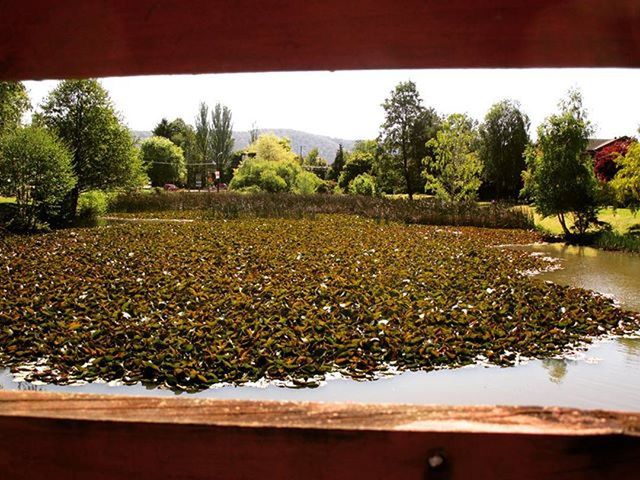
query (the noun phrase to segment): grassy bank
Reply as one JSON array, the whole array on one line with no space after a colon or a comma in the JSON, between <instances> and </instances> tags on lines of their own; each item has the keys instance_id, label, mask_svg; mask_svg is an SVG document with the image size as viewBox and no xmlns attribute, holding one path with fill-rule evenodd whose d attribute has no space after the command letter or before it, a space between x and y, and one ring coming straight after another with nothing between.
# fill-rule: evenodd
<instances>
[{"instance_id":1,"label":"grassy bank","mask_svg":"<svg viewBox=\"0 0 640 480\"><path fill-rule=\"evenodd\" d=\"M481 205L475 203L461 204L446 204L432 198L422 198L411 202L405 199L379 198L344 195L320 195L260 194L173 192L175 193L141 194L136 193L119 196L111 202L110 213L135 214L152 212L161 215L164 211L173 215L177 212L188 212L188 217L215 218L231 218L252 217L275 218L307 218L319 214L350 214L381 221L397 221L410 224L473 226L493 228L512 228L529 229L535 227L530 212L515 210L501 204Z\"/></svg>"},{"instance_id":2,"label":"grassy bank","mask_svg":"<svg viewBox=\"0 0 640 480\"><path fill-rule=\"evenodd\" d=\"M529 231L389 224L343 215L319 216L315 219L250 218L182 223L127 223L89 229L72 229L25 237L11 236L0 241L0 270L4 272L0 293L0 364L32 381L67 383L79 380L117 380L126 383L147 382L176 389L197 390L223 382L240 384L261 379L286 381L299 386L314 386L322 376L336 371L353 378L367 378L391 368L429 370L470 364L482 359L497 365L511 365L519 355L540 358L552 357L588 338L636 328L638 321L603 297L595 297L584 291L538 281L521 273L545 266L544 260L522 252L491 247L498 244L531 242L536 234Z\"/></svg>"}]
</instances>

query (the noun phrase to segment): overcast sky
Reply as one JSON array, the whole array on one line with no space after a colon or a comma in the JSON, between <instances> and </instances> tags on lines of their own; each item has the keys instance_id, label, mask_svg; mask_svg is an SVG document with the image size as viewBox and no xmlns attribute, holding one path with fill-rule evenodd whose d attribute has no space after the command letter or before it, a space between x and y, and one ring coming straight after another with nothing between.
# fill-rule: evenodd
<instances>
[{"instance_id":1,"label":"overcast sky","mask_svg":"<svg viewBox=\"0 0 640 480\"><path fill-rule=\"evenodd\" d=\"M383 119L383 111L380 105L398 82L411 79L416 83L425 105L434 107L441 113L464 112L481 121L491 104L505 98L518 100L532 121L532 131L547 116L556 111L557 102L572 85L581 88L590 117L596 125L596 136L604 138L636 134L640 121L640 70L624 69L556 69L484 70L397 70L194 75L106 78L101 80L130 128L137 130L151 130L162 117L170 119L181 117L193 124L199 101L212 105L219 101L231 108L235 130L248 130L254 121L259 128L289 128L347 139L374 138ZM35 106L56 83L56 81L26 82Z\"/></svg>"}]
</instances>

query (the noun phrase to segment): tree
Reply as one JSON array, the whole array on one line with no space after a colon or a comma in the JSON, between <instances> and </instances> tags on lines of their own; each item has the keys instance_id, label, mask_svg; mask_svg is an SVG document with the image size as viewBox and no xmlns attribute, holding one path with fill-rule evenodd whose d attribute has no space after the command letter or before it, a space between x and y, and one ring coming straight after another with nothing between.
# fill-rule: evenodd
<instances>
[{"instance_id":1,"label":"tree","mask_svg":"<svg viewBox=\"0 0 640 480\"><path fill-rule=\"evenodd\" d=\"M342 189L346 191L351 181L361 174L367 173L371 174L373 167L377 149L377 144L375 140L365 140L356 142L352 151L347 154L346 162L338 180L338 186Z\"/></svg>"},{"instance_id":2,"label":"tree","mask_svg":"<svg viewBox=\"0 0 640 480\"><path fill-rule=\"evenodd\" d=\"M88 80L66 80L61 82L49 94L40 107L41 111L34 119L36 123L44 125L56 133L71 151L73 168L77 179L76 185L65 202L63 217L68 220L75 215L79 193L93 189L108 189L122 187L137 187L146 180L140 160L136 152L130 132L122 123L107 92L96 79Z\"/></svg>"},{"instance_id":3,"label":"tree","mask_svg":"<svg viewBox=\"0 0 640 480\"><path fill-rule=\"evenodd\" d=\"M344 166L345 162L345 155L342 144L339 144L334 161L329 170L327 178L329 180L337 181Z\"/></svg>"},{"instance_id":4,"label":"tree","mask_svg":"<svg viewBox=\"0 0 640 480\"><path fill-rule=\"evenodd\" d=\"M259 130L258 130L256 122L253 122L249 131L249 143L251 144L255 142L258 139L259 135Z\"/></svg>"},{"instance_id":5,"label":"tree","mask_svg":"<svg viewBox=\"0 0 640 480\"><path fill-rule=\"evenodd\" d=\"M425 110L415 84L411 81L399 83L382 105L385 111L385 120L381 127L379 140L383 150L393 161L393 165L400 170L405 181L405 186L409 199L413 199L414 185L412 172L419 171L421 158L417 156L414 142L417 130L416 125L424 114Z\"/></svg>"},{"instance_id":6,"label":"tree","mask_svg":"<svg viewBox=\"0 0 640 480\"><path fill-rule=\"evenodd\" d=\"M162 118L160 122L156 125L152 132L154 136L158 137L162 137L170 139L174 133L170 123L166 118Z\"/></svg>"},{"instance_id":7,"label":"tree","mask_svg":"<svg viewBox=\"0 0 640 480\"><path fill-rule=\"evenodd\" d=\"M630 139L620 139L596 152L593 159L594 165L594 171L597 179L603 182L610 182L615 176L620 167L617 161L618 157L626 155L629 147L635 140L628 138Z\"/></svg>"},{"instance_id":8,"label":"tree","mask_svg":"<svg viewBox=\"0 0 640 480\"><path fill-rule=\"evenodd\" d=\"M48 221L56 212L66 194L75 186L76 178L73 171L70 153L63 143L51 133L40 127L31 126L17 129L3 137L0 147L0 177L3 181L0 185L0 193L16 197L16 215L12 221L13 228L32 230L36 228L38 221Z\"/></svg>"},{"instance_id":9,"label":"tree","mask_svg":"<svg viewBox=\"0 0 640 480\"><path fill-rule=\"evenodd\" d=\"M188 174L193 175L194 181L200 180L202 185L206 184L206 177L207 167L211 160L210 150L211 146L211 129L209 121L209 109L205 102L201 102L199 108L195 123L195 134L193 150L194 154L192 159L196 161L190 164L193 170Z\"/></svg>"},{"instance_id":10,"label":"tree","mask_svg":"<svg viewBox=\"0 0 640 480\"><path fill-rule=\"evenodd\" d=\"M579 91L571 89L567 98L559 103L560 112L547 118L538 128L538 140L536 145L528 148L526 154L527 169L524 175L524 188L523 193L533 200L536 210L544 217L556 215L566 235L570 234L565 214L572 214L577 232L583 234L597 213L597 197L596 192L597 184L590 156L586 152L588 139L592 131L592 127L586 116L586 112L582 106L582 97Z\"/></svg>"},{"instance_id":11,"label":"tree","mask_svg":"<svg viewBox=\"0 0 640 480\"><path fill-rule=\"evenodd\" d=\"M12 82L0 81L0 137L7 133L12 132L20 126L23 114L31 108L27 91L23 83L19 82Z\"/></svg>"},{"instance_id":12,"label":"tree","mask_svg":"<svg viewBox=\"0 0 640 480\"><path fill-rule=\"evenodd\" d=\"M630 144L627 150L626 155L618 157L616 161L618 165L619 169L612 181L610 183L615 193L617 201L621 204L631 208L634 212L640 209L640 143L636 142Z\"/></svg>"},{"instance_id":13,"label":"tree","mask_svg":"<svg viewBox=\"0 0 640 480\"><path fill-rule=\"evenodd\" d=\"M479 154L484 166L483 176L486 184L494 191L496 199L516 199L522 188L522 173L526 167L524 156L529 140L528 130L530 123L528 117L521 112L519 103L509 100L504 100L493 105L488 112L479 130L480 140Z\"/></svg>"},{"instance_id":14,"label":"tree","mask_svg":"<svg viewBox=\"0 0 640 480\"><path fill-rule=\"evenodd\" d=\"M327 161L320 156L318 148L314 146L303 160L303 165L312 167L319 166L327 166Z\"/></svg>"},{"instance_id":15,"label":"tree","mask_svg":"<svg viewBox=\"0 0 640 480\"><path fill-rule=\"evenodd\" d=\"M182 149L166 138L158 136L154 136L144 141L141 146L142 161L146 168L150 180L153 186L162 186L168 183L179 184L184 181L186 174L185 162Z\"/></svg>"},{"instance_id":16,"label":"tree","mask_svg":"<svg viewBox=\"0 0 640 480\"><path fill-rule=\"evenodd\" d=\"M424 159L425 169L424 176L427 180L425 189L432 191L442 200L450 202L459 202L475 200L481 183L482 164L477 153L478 138L474 120L463 114L453 114L446 118L436 136L428 142L428 146L433 148L433 156L429 156Z\"/></svg>"},{"instance_id":17,"label":"tree","mask_svg":"<svg viewBox=\"0 0 640 480\"><path fill-rule=\"evenodd\" d=\"M176 145L186 151L187 144L193 140L194 132L193 128L189 125L181 118L177 118L170 122L169 122L164 117L156 126L153 131L153 135L166 138L172 141Z\"/></svg>"},{"instance_id":18,"label":"tree","mask_svg":"<svg viewBox=\"0 0 640 480\"><path fill-rule=\"evenodd\" d=\"M218 103L211 113L210 140L210 148L212 156L216 166L216 170L220 172L221 180L226 183L231 179L232 172L229 166L233 150L234 140L232 134L233 125L231 112L229 108Z\"/></svg>"},{"instance_id":19,"label":"tree","mask_svg":"<svg viewBox=\"0 0 640 480\"><path fill-rule=\"evenodd\" d=\"M268 161L295 161L296 155L292 152L289 139L280 137L273 134L261 134L255 142L249 145L246 150L249 155L253 154L257 160Z\"/></svg>"}]
</instances>

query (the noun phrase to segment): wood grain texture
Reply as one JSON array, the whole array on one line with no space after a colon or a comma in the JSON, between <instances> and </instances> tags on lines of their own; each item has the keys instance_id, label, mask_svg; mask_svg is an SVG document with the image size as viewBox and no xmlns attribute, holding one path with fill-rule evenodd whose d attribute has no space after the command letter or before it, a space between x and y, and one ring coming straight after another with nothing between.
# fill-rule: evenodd
<instances>
[{"instance_id":1,"label":"wood grain texture","mask_svg":"<svg viewBox=\"0 0 640 480\"><path fill-rule=\"evenodd\" d=\"M54 394L38 392L0 392L0 477L9 479L46 478L142 479L177 478L439 478L463 479L476 478L563 479L634 478L640 465L640 414L527 407L436 407L432 406L242 401ZM430 468L427 461L436 453L446 460L438 469Z\"/></svg>"},{"instance_id":2,"label":"wood grain texture","mask_svg":"<svg viewBox=\"0 0 640 480\"><path fill-rule=\"evenodd\" d=\"M492 67L640 67L640 2L635 0L350 0L295 1L279 0L70 0L52 3L45 0L0 0L0 79L35 79L149 74L395 68Z\"/></svg>"}]
</instances>

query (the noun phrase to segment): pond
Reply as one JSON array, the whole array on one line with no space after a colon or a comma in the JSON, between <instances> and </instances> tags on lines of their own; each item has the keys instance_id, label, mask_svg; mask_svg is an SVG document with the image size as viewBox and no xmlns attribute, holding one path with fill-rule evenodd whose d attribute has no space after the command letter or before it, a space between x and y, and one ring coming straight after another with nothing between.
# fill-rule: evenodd
<instances>
[{"instance_id":1,"label":"pond","mask_svg":"<svg viewBox=\"0 0 640 480\"><path fill-rule=\"evenodd\" d=\"M596 342L587 349L562 358L529 361L508 368L476 366L427 372L408 372L371 381L357 381L338 377L327 381L317 388L296 389L267 385L224 386L186 395L215 398L321 401L376 402L456 405L460 404L541 405L633 411L640 411L640 338L611 338ZM559 269L538 275L545 280L586 288L613 297L622 307L640 311L640 256L558 244L540 244L517 247L539 255L551 256L559 259ZM138 385L130 386L119 386L97 383L72 386L38 385L15 381L5 369L0 375L0 388L91 393L166 396L177 395L171 391Z\"/></svg>"}]
</instances>

